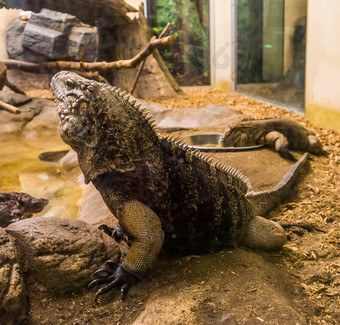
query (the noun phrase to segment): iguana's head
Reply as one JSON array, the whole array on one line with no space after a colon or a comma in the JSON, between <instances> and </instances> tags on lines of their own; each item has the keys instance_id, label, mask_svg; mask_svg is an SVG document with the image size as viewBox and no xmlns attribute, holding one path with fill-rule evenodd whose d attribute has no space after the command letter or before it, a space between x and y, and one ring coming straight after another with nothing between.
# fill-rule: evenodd
<instances>
[{"instance_id":1,"label":"iguana's head","mask_svg":"<svg viewBox=\"0 0 340 325\"><path fill-rule=\"evenodd\" d=\"M140 108L140 104L136 105L136 99L125 95L114 87L84 78L75 73L65 71L61 71L52 78L51 85L52 91L56 101L60 118L60 125L59 129L62 139L72 147L78 154L78 161L87 181L91 181L99 175L116 170L123 172L134 168L134 164L146 151L154 146L159 141L156 133L147 117Z\"/></svg>"},{"instance_id":2,"label":"iguana's head","mask_svg":"<svg viewBox=\"0 0 340 325\"><path fill-rule=\"evenodd\" d=\"M75 73L65 71L61 71L52 78L51 87L56 102L58 106L58 113L60 118L59 131L61 136L64 141L73 147L78 147L81 145L85 145L90 147L95 145L97 139L96 136L96 123L94 123L94 113L90 104L94 94L98 92L98 87L96 83L81 77Z\"/></svg>"}]
</instances>

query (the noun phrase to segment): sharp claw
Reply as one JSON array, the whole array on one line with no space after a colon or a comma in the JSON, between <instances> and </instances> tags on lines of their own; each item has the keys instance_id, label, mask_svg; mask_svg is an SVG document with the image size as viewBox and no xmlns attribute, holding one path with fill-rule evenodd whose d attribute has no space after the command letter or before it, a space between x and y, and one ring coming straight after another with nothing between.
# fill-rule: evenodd
<instances>
[{"instance_id":1,"label":"sharp claw","mask_svg":"<svg viewBox=\"0 0 340 325\"><path fill-rule=\"evenodd\" d=\"M87 288L90 290L91 289L97 286L98 282L97 280L94 280L90 282Z\"/></svg>"},{"instance_id":2,"label":"sharp claw","mask_svg":"<svg viewBox=\"0 0 340 325\"><path fill-rule=\"evenodd\" d=\"M100 279L96 279L89 283L91 284L88 285L88 289L90 289L101 284L108 283L113 283L110 281L115 281L115 274L114 276L113 274L108 277Z\"/></svg>"},{"instance_id":3,"label":"sharp claw","mask_svg":"<svg viewBox=\"0 0 340 325\"><path fill-rule=\"evenodd\" d=\"M106 278L113 274L114 273L107 270L101 269L100 269L96 271L95 271L92 276L97 279L99 278L103 279L101 278Z\"/></svg>"},{"instance_id":4,"label":"sharp claw","mask_svg":"<svg viewBox=\"0 0 340 325\"><path fill-rule=\"evenodd\" d=\"M105 278L111 276L117 269L118 265L114 262L109 260L110 261L106 261L101 267L101 268L94 272L92 276L94 277L92 278Z\"/></svg>"},{"instance_id":5,"label":"sharp claw","mask_svg":"<svg viewBox=\"0 0 340 325\"><path fill-rule=\"evenodd\" d=\"M99 289L96 294L95 297L95 302L98 303L99 303L99 299L98 299L101 294L100 289Z\"/></svg>"},{"instance_id":6,"label":"sharp claw","mask_svg":"<svg viewBox=\"0 0 340 325\"><path fill-rule=\"evenodd\" d=\"M131 285L135 284L140 280L136 276L126 271L121 267L117 267L117 265L111 261L110 263L109 261L103 265L103 269L99 269L98 271L94 272L94 277L99 276L88 285L89 289L100 285L105 284L103 287L98 290L95 296L95 301L98 302L98 297L116 287L121 286L121 298L123 301ZM105 277L101 277L102 275L109 274L110 271L104 268L112 267L113 265L115 269L110 275Z\"/></svg>"},{"instance_id":7,"label":"sharp claw","mask_svg":"<svg viewBox=\"0 0 340 325\"><path fill-rule=\"evenodd\" d=\"M122 286L121 291L121 298L122 302L124 300L129 289L129 285L126 283Z\"/></svg>"},{"instance_id":8,"label":"sharp claw","mask_svg":"<svg viewBox=\"0 0 340 325\"><path fill-rule=\"evenodd\" d=\"M103 232L111 237L112 237L114 230L114 228L111 228L104 224L103 224L99 226L98 229L103 231Z\"/></svg>"}]
</instances>

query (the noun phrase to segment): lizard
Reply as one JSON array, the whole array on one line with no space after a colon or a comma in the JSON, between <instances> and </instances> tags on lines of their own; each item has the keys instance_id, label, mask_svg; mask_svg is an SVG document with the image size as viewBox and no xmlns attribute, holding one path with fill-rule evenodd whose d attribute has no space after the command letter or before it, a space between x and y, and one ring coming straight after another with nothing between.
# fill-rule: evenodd
<instances>
[{"instance_id":1,"label":"lizard","mask_svg":"<svg viewBox=\"0 0 340 325\"><path fill-rule=\"evenodd\" d=\"M94 273L94 280L89 284L89 288L98 287L95 298L119 286L123 297L130 286L136 283L148 272L155 262L161 250L185 254L190 253L194 254L214 251L230 246L243 245L263 249L279 249L286 241L285 232L279 224L263 217L289 193L307 159L307 153L291 167L281 182L271 190L259 192L253 191L249 179L237 170L217 161L196 149L190 147L175 137L161 137L158 133L151 117L136 99L117 88L95 81L86 79L73 72L60 71L51 79L51 87L60 117L59 130L61 138L77 152L79 165L84 175L85 183L92 182L113 214L119 221L117 228L111 229L103 224L100 228L115 238L125 238L130 244L129 250L119 266L108 261Z\"/></svg>"},{"instance_id":2,"label":"lizard","mask_svg":"<svg viewBox=\"0 0 340 325\"><path fill-rule=\"evenodd\" d=\"M222 146L227 147L231 146L238 147L257 145L266 145L275 149L282 157L296 162L295 156L288 149L309 152L318 155L327 155L326 151L322 149L322 145L320 141L313 130L305 128L293 120L273 118L256 119L246 118L234 124L231 124L226 131L221 141Z\"/></svg>"}]
</instances>

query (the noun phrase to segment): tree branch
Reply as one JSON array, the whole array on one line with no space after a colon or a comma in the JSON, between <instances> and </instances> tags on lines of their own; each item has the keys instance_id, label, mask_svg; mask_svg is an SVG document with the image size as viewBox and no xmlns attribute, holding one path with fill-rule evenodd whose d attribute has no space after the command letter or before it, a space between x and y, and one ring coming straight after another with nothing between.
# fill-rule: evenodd
<instances>
[{"instance_id":1,"label":"tree branch","mask_svg":"<svg viewBox=\"0 0 340 325\"><path fill-rule=\"evenodd\" d=\"M31 63L9 59L5 60L0 60L0 62L5 64L8 69L17 69L26 72L43 73L64 70L73 70L87 72L96 72L103 73L124 68L134 68L154 51L157 47L173 45L173 37L169 36L159 39L151 39L144 49L139 52L136 56L131 59L108 62L96 62L92 63L69 61L56 61L36 63Z\"/></svg>"}]
</instances>

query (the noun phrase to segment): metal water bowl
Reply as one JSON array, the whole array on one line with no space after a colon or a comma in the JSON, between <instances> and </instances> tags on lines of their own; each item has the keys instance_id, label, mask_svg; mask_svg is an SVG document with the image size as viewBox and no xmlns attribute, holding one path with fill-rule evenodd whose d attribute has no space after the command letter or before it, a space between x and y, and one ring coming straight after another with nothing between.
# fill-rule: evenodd
<instances>
[{"instance_id":1,"label":"metal water bowl","mask_svg":"<svg viewBox=\"0 0 340 325\"><path fill-rule=\"evenodd\" d=\"M223 134L219 133L214 133L210 134L199 134L184 136L182 138L185 143L192 146L196 146L215 145L219 145L223 136Z\"/></svg>"},{"instance_id":2,"label":"metal water bowl","mask_svg":"<svg viewBox=\"0 0 340 325\"><path fill-rule=\"evenodd\" d=\"M263 145L259 145L246 147L222 147L220 143L223 136L223 133L212 133L208 134L199 134L183 136L181 137L182 141L191 147L206 152L227 152L248 151L255 150L263 147Z\"/></svg>"}]
</instances>

